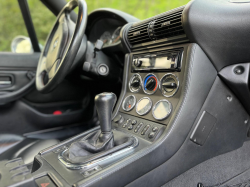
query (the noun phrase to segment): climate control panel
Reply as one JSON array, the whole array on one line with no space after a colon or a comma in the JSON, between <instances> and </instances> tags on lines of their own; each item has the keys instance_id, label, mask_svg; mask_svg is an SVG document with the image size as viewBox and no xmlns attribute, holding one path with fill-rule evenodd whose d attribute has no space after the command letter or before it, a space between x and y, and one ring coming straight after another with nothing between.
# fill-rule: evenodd
<instances>
[{"instance_id":1,"label":"climate control panel","mask_svg":"<svg viewBox=\"0 0 250 187\"><path fill-rule=\"evenodd\" d=\"M134 109L139 116L144 116L151 112L153 118L158 121L166 120L170 116L173 109L172 102L171 104L170 98L174 96L178 92L179 86L179 81L178 76L172 73L164 73L160 74L160 77L152 73L145 74L142 78L142 74L136 73L131 76L129 83L129 89L132 94L127 95L123 101L122 107L124 111L128 112ZM143 93L140 98L136 98L133 94L138 93ZM157 98L155 102L152 101L152 97Z\"/></svg>"},{"instance_id":2,"label":"climate control panel","mask_svg":"<svg viewBox=\"0 0 250 187\"><path fill-rule=\"evenodd\" d=\"M178 91L179 85L179 81L177 76L171 73L168 73L162 76L160 80L160 82L157 76L151 73L146 75L143 79L143 82L140 74L136 73L137 74L133 74L129 82L129 88L131 92L138 92L143 88L144 93L150 95L154 94L158 89L160 89L163 96L168 97L172 97Z\"/></svg>"}]
</instances>

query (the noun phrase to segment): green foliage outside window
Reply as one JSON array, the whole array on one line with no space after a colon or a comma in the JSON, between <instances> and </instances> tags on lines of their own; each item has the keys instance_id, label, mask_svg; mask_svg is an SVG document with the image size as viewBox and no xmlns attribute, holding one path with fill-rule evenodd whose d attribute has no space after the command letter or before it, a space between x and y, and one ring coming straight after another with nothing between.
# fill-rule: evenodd
<instances>
[{"instance_id":1,"label":"green foliage outside window","mask_svg":"<svg viewBox=\"0 0 250 187\"><path fill-rule=\"evenodd\" d=\"M183 5L189 2L189 0L86 0L88 7L88 13L98 8L112 8L120 10L132 15L140 19L145 19ZM28 36L28 35L19 7L17 0L0 0L0 51L10 51L10 47L12 39L19 35ZM44 45L45 40L53 25L56 18L39 0L28 0L29 7L39 42L40 44Z\"/></svg>"}]
</instances>

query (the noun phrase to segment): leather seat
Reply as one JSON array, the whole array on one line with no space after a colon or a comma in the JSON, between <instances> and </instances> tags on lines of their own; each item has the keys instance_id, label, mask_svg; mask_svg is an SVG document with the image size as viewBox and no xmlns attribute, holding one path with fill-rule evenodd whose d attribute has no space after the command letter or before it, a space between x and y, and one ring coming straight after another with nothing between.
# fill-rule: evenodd
<instances>
[{"instance_id":1,"label":"leather seat","mask_svg":"<svg viewBox=\"0 0 250 187\"><path fill-rule=\"evenodd\" d=\"M25 138L21 136L12 134L0 134L0 161L14 159L20 157L22 158L25 164L28 164L33 162L34 158L39 152L40 151L46 148L56 144L60 141L55 139L43 140L35 139Z\"/></svg>"}]
</instances>

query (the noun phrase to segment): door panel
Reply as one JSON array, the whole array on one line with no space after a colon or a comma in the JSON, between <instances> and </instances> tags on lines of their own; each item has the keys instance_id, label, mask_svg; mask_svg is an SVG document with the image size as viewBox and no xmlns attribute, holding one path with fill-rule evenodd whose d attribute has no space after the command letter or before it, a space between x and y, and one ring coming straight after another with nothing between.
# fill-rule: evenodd
<instances>
[{"instance_id":1,"label":"door panel","mask_svg":"<svg viewBox=\"0 0 250 187\"><path fill-rule=\"evenodd\" d=\"M0 70L0 81L2 77L4 79L9 76L11 84L9 85L1 85L0 83L0 95L1 93L2 92L10 92L15 91L19 89L28 84L31 80L32 79L28 78L27 73L30 71L19 70L21 71L15 71L11 70L7 71ZM1 84L1 80L0 82Z\"/></svg>"},{"instance_id":2,"label":"door panel","mask_svg":"<svg viewBox=\"0 0 250 187\"><path fill-rule=\"evenodd\" d=\"M39 57L39 53L26 54L6 53L0 53L0 104L5 104L15 100L19 99L29 92L33 87L34 89L34 80L32 80L35 76L34 72L35 72ZM5 80L10 82L10 84L5 84ZM2 85L1 83L2 80Z\"/></svg>"},{"instance_id":3,"label":"door panel","mask_svg":"<svg viewBox=\"0 0 250 187\"><path fill-rule=\"evenodd\" d=\"M89 92L87 88L84 88L67 80L63 81L55 90L48 94L42 94L37 91L35 87L35 72L39 57L39 53L29 54L0 53L0 129L0 133L11 133L22 134L38 130L80 123L87 120L92 117L93 107L89 107L91 101ZM1 85L1 81L7 80L11 79L11 85ZM60 111L61 115L54 115L54 111ZM21 92L27 87L29 87L25 92Z\"/></svg>"},{"instance_id":4,"label":"door panel","mask_svg":"<svg viewBox=\"0 0 250 187\"><path fill-rule=\"evenodd\" d=\"M36 69L40 55L40 53L24 54L13 53L5 52L1 52L0 55L0 70L24 70L28 71L29 70L33 71L36 70Z\"/></svg>"}]
</instances>

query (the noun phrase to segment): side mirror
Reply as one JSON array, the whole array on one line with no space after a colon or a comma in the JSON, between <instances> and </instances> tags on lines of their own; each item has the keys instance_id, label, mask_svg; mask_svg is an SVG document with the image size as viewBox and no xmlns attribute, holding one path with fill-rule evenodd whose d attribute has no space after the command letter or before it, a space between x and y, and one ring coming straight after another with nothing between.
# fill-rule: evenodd
<instances>
[{"instance_id":1,"label":"side mirror","mask_svg":"<svg viewBox=\"0 0 250 187\"><path fill-rule=\"evenodd\" d=\"M33 48L31 43L30 38L23 36L18 36L14 38L11 43L11 51L14 53L33 53Z\"/></svg>"}]
</instances>

